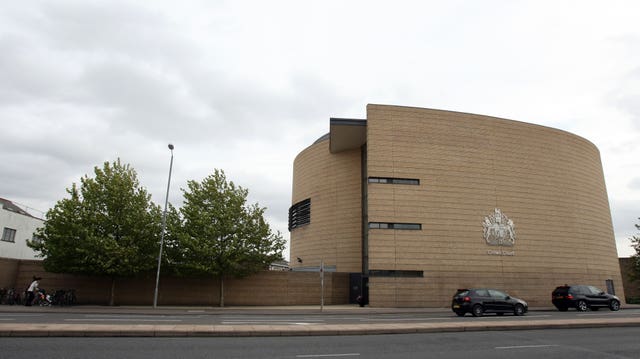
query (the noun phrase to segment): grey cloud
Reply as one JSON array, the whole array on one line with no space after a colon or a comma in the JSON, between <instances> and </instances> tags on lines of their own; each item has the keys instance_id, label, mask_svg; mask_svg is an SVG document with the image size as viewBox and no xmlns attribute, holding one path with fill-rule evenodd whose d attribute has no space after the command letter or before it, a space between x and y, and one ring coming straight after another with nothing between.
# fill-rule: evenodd
<instances>
[{"instance_id":1,"label":"grey cloud","mask_svg":"<svg viewBox=\"0 0 640 359\"><path fill-rule=\"evenodd\" d=\"M194 42L182 37L175 25L166 20L161 13L124 3L58 2L42 4L30 18L32 28L28 29L33 39L29 45L29 52L40 53L50 66L41 66L41 61L26 61L20 56L11 61L15 68L7 74L22 77L12 79L12 90L24 88L23 93L44 100L79 103L95 107L115 135L124 131L134 131L146 137L171 135L175 139L185 142L212 139L221 143L228 143L240 133L250 138L277 135L292 128L290 124L301 125L309 118L326 117L326 108L346 107L351 99L340 94L340 89L314 76L298 73L281 80L288 85L280 90L274 90L251 78L239 78L223 70L230 63L221 56L219 63L210 63L197 48ZM73 57L72 65L66 62Z\"/></svg>"},{"instance_id":2,"label":"grey cloud","mask_svg":"<svg viewBox=\"0 0 640 359\"><path fill-rule=\"evenodd\" d=\"M0 104L13 104L24 103L34 98L45 96L49 97L59 92L60 87L66 84L67 72L64 66L55 66L55 61L48 50L42 48L27 37L11 34L5 34L0 39L0 61Z\"/></svg>"},{"instance_id":3,"label":"grey cloud","mask_svg":"<svg viewBox=\"0 0 640 359\"><path fill-rule=\"evenodd\" d=\"M635 226L635 224L640 224L640 208L638 208L637 201L627 200L617 200L612 208L612 219L615 232L618 237L621 235L628 238L637 233Z\"/></svg>"},{"instance_id":4,"label":"grey cloud","mask_svg":"<svg viewBox=\"0 0 640 359\"><path fill-rule=\"evenodd\" d=\"M145 64L115 63L108 63L88 68L79 82L86 91L83 95L93 105L109 109L113 114L108 118L114 132L131 131L139 132L152 137L169 134L177 137L202 138L212 131L211 127L216 121L210 110L190 96L185 84L171 74L149 69Z\"/></svg>"},{"instance_id":5,"label":"grey cloud","mask_svg":"<svg viewBox=\"0 0 640 359\"><path fill-rule=\"evenodd\" d=\"M631 119L631 123L638 129L640 129L640 103L638 99L640 96L640 67L636 67L625 74L620 81L615 89L608 94L608 99L617 109L621 110L629 115ZM635 41L640 41L640 38Z\"/></svg>"},{"instance_id":6,"label":"grey cloud","mask_svg":"<svg viewBox=\"0 0 640 359\"><path fill-rule=\"evenodd\" d=\"M63 51L77 52L105 57L123 56L130 57L156 58L171 63L175 59L182 60L192 57L197 50L188 40L180 35L180 30L161 13L128 2L118 1L74 1L70 2L46 2L40 9L40 19L34 24L48 39L53 46Z\"/></svg>"}]
</instances>

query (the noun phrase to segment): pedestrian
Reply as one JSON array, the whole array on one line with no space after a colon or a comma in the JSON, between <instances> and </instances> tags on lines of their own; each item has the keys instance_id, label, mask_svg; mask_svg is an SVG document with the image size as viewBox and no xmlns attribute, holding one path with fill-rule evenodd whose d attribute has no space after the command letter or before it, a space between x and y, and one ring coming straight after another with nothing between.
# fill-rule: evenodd
<instances>
[{"instance_id":1,"label":"pedestrian","mask_svg":"<svg viewBox=\"0 0 640 359\"><path fill-rule=\"evenodd\" d=\"M35 293L39 290L39 282L37 282L43 278L33 276L33 280L29 286L27 290L27 297L25 301L25 306L31 306L33 301L35 297Z\"/></svg>"}]
</instances>

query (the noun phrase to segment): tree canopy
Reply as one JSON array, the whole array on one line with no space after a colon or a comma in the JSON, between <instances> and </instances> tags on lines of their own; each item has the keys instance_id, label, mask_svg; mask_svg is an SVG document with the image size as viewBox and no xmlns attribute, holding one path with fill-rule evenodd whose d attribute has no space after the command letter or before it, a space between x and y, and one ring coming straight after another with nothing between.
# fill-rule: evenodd
<instances>
[{"instance_id":1,"label":"tree canopy","mask_svg":"<svg viewBox=\"0 0 640 359\"><path fill-rule=\"evenodd\" d=\"M109 277L112 281L111 304L114 298L115 278L134 276L156 268L162 225L162 210L151 201L151 197L139 183L135 170L118 159L113 163L105 162L102 168L95 167L93 178L86 175L80 179L80 186L74 183L67 190L69 197L61 200L47 213L45 223L36 233L37 241L30 241L28 245L44 257L43 267L50 272L87 274ZM167 211L162 271L184 276L211 276L220 278L220 306L224 305L224 276L243 277L267 268L270 263L281 260L285 242L279 232L274 233L264 218L265 208L247 202L248 191L228 180L222 170L217 170L200 182L189 180L187 189L183 189L184 203L179 210L169 204Z\"/></svg>"},{"instance_id":2,"label":"tree canopy","mask_svg":"<svg viewBox=\"0 0 640 359\"><path fill-rule=\"evenodd\" d=\"M243 277L268 267L273 261L281 260L285 242L279 232L274 233L264 218L265 209L256 204L251 205L247 204L248 191L228 180L222 170L215 170L213 174L205 178L201 182L189 181L187 189L183 189L184 203L180 211L183 218L183 231L179 237L180 256L178 270L184 275L215 276L220 279L220 305L224 306L224 276Z\"/></svg>"},{"instance_id":3,"label":"tree canopy","mask_svg":"<svg viewBox=\"0 0 640 359\"><path fill-rule=\"evenodd\" d=\"M637 253L632 256L633 260L634 268L633 278L636 279L640 279L640 234L637 235L630 238L632 245L632 246L636 252ZM640 232L640 224L635 224L636 229ZM640 220L640 218L637 219Z\"/></svg>"},{"instance_id":4,"label":"tree canopy","mask_svg":"<svg viewBox=\"0 0 640 359\"><path fill-rule=\"evenodd\" d=\"M114 279L118 277L127 277L155 268L158 248L158 240L161 229L161 209L151 202L150 195L139 184L135 170L118 159L113 163L105 162L102 168L94 167L94 177L83 176L79 187L74 183L67 191L70 197L58 201L54 207L47 212L44 224L35 234L42 240L29 242L29 246L38 252L44 258L43 265L47 271L55 272L78 273L105 276Z\"/></svg>"}]
</instances>

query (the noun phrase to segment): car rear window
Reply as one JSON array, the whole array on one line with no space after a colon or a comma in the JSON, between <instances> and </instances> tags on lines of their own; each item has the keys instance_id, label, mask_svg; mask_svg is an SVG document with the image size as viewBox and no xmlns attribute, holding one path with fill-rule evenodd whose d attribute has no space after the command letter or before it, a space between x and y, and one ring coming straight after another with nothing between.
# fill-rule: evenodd
<instances>
[{"instance_id":1,"label":"car rear window","mask_svg":"<svg viewBox=\"0 0 640 359\"><path fill-rule=\"evenodd\" d=\"M489 297L489 294L487 290L485 289L476 289L475 291L474 289L475 295L483 297Z\"/></svg>"},{"instance_id":2,"label":"car rear window","mask_svg":"<svg viewBox=\"0 0 640 359\"><path fill-rule=\"evenodd\" d=\"M462 290L464 291L460 291L454 296L466 296L470 293L469 292L468 290Z\"/></svg>"},{"instance_id":3,"label":"car rear window","mask_svg":"<svg viewBox=\"0 0 640 359\"><path fill-rule=\"evenodd\" d=\"M568 293L569 289L569 287L557 287L553 292L554 295L566 295Z\"/></svg>"}]
</instances>

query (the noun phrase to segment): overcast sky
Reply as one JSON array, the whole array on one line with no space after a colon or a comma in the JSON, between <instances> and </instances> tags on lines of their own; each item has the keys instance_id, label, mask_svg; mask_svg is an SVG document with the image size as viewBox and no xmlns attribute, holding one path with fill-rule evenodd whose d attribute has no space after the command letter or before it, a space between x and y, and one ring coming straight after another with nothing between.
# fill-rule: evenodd
<instances>
[{"instance_id":1,"label":"overcast sky","mask_svg":"<svg viewBox=\"0 0 640 359\"><path fill-rule=\"evenodd\" d=\"M414 106L490 115L558 128L585 137L601 151L619 256L632 255L628 240L636 231L640 206L640 1L329 1L276 1L22 1L0 0L0 196L44 212L66 196L65 189L104 162L119 159L132 165L157 204L164 204L170 157L167 143L175 144L170 203L180 207L187 180L202 180L216 168L223 169L229 179L250 190L250 201L268 208L267 217L272 226L288 238L287 211L291 203L292 164L295 156L329 129L329 117L366 118L366 103Z\"/></svg>"}]
</instances>

